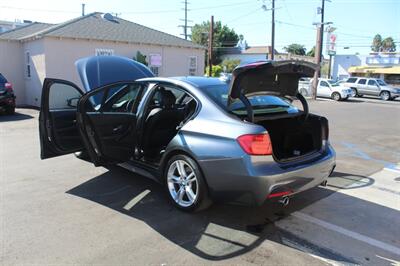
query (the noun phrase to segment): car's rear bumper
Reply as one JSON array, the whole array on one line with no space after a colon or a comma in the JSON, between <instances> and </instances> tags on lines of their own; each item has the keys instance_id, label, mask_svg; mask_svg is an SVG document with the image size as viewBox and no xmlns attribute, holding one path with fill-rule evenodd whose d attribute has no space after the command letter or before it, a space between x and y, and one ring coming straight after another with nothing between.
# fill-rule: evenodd
<instances>
[{"instance_id":1,"label":"car's rear bumper","mask_svg":"<svg viewBox=\"0 0 400 266\"><path fill-rule=\"evenodd\" d=\"M275 162L271 156L244 156L240 158L220 159L199 161L200 166L206 178L212 198L217 200L230 201L247 204L252 204L261 205L267 200L269 195L284 191L290 191L290 196L309 189L319 185L326 180L333 170L335 166L335 152L332 147L328 144L324 152L314 159L310 161L286 166Z\"/></svg>"},{"instance_id":2,"label":"car's rear bumper","mask_svg":"<svg viewBox=\"0 0 400 266\"><path fill-rule=\"evenodd\" d=\"M0 96L0 110L1 110L11 107L15 107L15 96Z\"/></svg>"}]
</instances>

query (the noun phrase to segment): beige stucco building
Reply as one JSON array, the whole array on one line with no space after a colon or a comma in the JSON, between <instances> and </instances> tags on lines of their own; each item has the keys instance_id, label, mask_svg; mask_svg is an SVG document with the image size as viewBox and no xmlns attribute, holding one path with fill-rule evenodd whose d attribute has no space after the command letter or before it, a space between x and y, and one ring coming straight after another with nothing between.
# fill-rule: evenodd
<instances>
[{"instance_id":1,"label":"beige stucco building","mask_svg":"<svg viewBox=\"0 0 400 266\"><path fill-rule=\"evenodd\" d=\"M128 21L99 13L93 13L63 23L54 25L41 23L33 23L17 29L0 34L0 71L13 85L17 98L17 105L24 105L39 106L43 81L47 77L67 79L81 86L79 78L74 64L77 59L84 57L98 55L118 55L133 58L139 52L145 56L149 66L156 75L163 76L204 75L204 61L205 51L203 47L186 40Z\"/></svg>"}]
</instances>

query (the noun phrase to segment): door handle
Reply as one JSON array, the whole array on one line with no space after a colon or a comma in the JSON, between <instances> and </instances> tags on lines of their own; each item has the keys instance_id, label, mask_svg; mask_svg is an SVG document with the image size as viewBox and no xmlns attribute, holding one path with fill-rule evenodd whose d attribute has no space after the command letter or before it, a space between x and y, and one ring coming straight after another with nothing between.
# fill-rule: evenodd
<instances>
[{"instance_id":1,"label":"door handle","mask_svg":"<svg viewBox=\"0 0 400 266\"><path fill-rule=\"evenodd\" d=\"M113 133L116 133L123 129L123 126L121 125L118 126L113 128Z\"/></svg>"}]
</instances>

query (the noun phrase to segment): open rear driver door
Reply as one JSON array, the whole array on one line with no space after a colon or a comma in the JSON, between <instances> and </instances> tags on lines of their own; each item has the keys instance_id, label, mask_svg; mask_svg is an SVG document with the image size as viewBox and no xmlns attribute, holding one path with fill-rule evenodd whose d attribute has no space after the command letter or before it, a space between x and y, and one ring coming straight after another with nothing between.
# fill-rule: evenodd
<instances>
[{"instance_id":1,"label":"open rear driver door","mask_svg":"<svg viewBox=\"0 0 400 266\"><path fill-rule=\"evenodd\" d=\"M41 151L41 159L45 159L63 155L83 150L83 145L77 124L76 116L77 114L77 104L83 93L76 85L70 82L63 80L46 78L43 85L41 102L41 106L39 118L39 128Z\"/></svg>"}]
</instances>

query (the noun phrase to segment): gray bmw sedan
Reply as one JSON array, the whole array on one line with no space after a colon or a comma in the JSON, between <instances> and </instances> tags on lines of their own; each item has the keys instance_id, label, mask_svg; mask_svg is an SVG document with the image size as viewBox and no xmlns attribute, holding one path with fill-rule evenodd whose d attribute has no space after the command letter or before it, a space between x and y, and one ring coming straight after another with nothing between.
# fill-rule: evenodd
<instances>
[{"instance_id":1,"label":"gray bmw sedan","mask_svg":"<svg viewBox=\"0 0 400 266\"><path fill-rule=\"evenodd\" d=\"M184 211L194 211L206 208L214 201L221 201L260 205L269 200L278 200L285 204L297 193L325 183L335 166L335 153L329 142L328 122L326 118L309 113L307 101L297 92L299 77L313 76L315 64L298 61L266 61L240 66L234 70L230 80L204 77L186 77L158 78L145 66L127 58L112 56L97 56L78 60L76 64L83 85L82 89L70 81L46 78L43 86L39 122L41 158L45 159L74 152L78 158L92 162L96 166L107 166L117 164L135 172L153 179L163 185L172 204ZM295 107L293 100L300 100L302 107Z\"/></svg>"}]
</instances>

